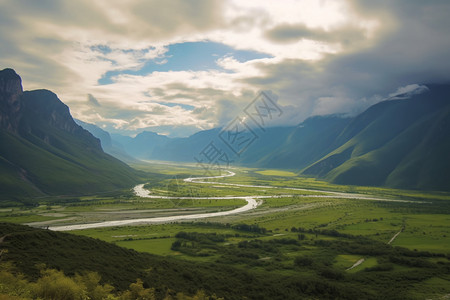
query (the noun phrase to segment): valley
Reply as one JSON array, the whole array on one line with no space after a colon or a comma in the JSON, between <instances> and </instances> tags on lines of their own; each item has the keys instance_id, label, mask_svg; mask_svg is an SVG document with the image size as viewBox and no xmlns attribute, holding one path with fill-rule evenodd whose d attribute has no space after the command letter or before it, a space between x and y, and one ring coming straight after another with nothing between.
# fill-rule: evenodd
<instances>
[{"instance_id":1,"label":"valley","mask_svg":"<svg viewBox=\"0 0 450 300\"><path fill-rule=\"evenodd\" d=\"M450 300L450 69L449 50L450 1L273 0L259 1L222 0L170 1L20 1L6 0L0 2L0 300L325 300Z\"/></svg>"},{"instance_id":2,"label":"valley","mask_svg":"<svg viewBox=\"0 0 450 300\"><path fill-rule=\"evenodd\" d=\"M109 195L86 196L55 201L50 198L38 200L39 205L27 208L23 206L2 207L0 214L2 220L57 231L69 231L71 235L91 237L125 248L181 261L211 264L226 264L238 270L247 269L258 274L277 274L281 276L319 278L345 286L364 286L368 291L365 297L373 298L375 294L392 295L396 289L403 289L405 284L411 285L411 278L405 280L404 275L414 272L422 274L414 279L408 295L412 298L433 297L449 293L448 284L450 278L445 270L449 266L450 226L450 194L442 192L428 192L356 186L335 185L305 177L293 176L286 171L238 167L214 176L204 176L201 169L189 164L159 164L154 162L133 165L140 170L160 174L149 178L147 183ZM364 281L386 276L397 282L387 289L382 282L366 286ZM254 200L249 207L250 199Z\"/></svg>"}]
</instances>

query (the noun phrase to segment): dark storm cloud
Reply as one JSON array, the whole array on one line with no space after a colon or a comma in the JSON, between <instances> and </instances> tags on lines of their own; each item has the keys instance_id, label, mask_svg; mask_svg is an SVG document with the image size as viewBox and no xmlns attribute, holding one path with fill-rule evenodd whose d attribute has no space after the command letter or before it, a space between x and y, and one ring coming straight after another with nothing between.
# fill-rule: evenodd
<instances>
[{"instance_id":1,"label":"dark storm cloud","mask_svg":"<svg viewBox=\"0 0 450 300\"><path fill-rule=\"evenodd\" d=\"M274 42L281 43L292 43L302 39L306 39L324 42L337 43L348 45L365 39L364 34L361 29L349 26L343 27L336 30L328 31L321 29L312 29L303 24L280 24L265 32L265 34L268 39Z\"/></svg>"},{"instance_id":2,"label":"dark storm cloud","mask_svg":"<svg viewBox=\"0 0 450 300\"><path fill-rule=\"evenodd\" d=\"M448 57L448 50L450 46L450 37L448 33L450 26L450 1L404 1L390 1L381 4L379 9L383 8L391 12L395 23L390 30L375 46L359 52L331 59L326 70L331 74L329 80L346 83L359 94L371 94L391 91L400 86L415 83L450 82L450 61ZM363 2L356 7L360 10L366 11L375 8L372 2Z\"/></svg>"},{"instance_id":3,"label":"dark storm cloud","mask_svg":"<svg viewBox=\"0 0 450 300\"><path fill-rule=\"evenodd\" d=\"M400 1L352 1L354 10L359 14L378 17L380 29L374 45L355 50L349 49L340 53L327 55L321 61L308 61L296 59L284 60L277 64L260 64L263 76L246 79L249 83L279 91L281 99L296 106L299 120L314 114L339 113L356 113L383 99L401 87L413 84L441 83L450 82L450 60L447 53L450 48L450 37L448 33L450 26L450 1ZM267 32L268 37L281 42L288 42L292 39L305 38L330 41L335 38L323 31L309 29L302 25L284 25ZM356 37L359 35L351 32L349 37Z\"/></svg>"}]
</instances>

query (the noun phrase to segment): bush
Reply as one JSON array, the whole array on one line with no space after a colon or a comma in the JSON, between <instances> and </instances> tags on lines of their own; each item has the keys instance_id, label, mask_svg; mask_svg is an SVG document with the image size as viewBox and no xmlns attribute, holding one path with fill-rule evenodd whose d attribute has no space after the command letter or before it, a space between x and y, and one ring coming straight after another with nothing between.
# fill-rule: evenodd
<instances>
[{"instance_id":1,"label":"bush","mask_svg":"<svg viewBox=\"0 0 450 300\"><path fill-rule=\"evenodd\" d=\"M294 263L297 266L311 266L313 263L313 259L309 257L301 256L295 258Z\"/></svg>"},{"instance_id":2,"label":"bush","mask_svg":"<svg viewBox=\"0 0 450 300\"><path fill-rule=\"evenodd\" d=\"M372 271L389 271L393 270L394 266L393 264L389 263L383 263L370 268L365 268L365 271L371 272Z\"/></svg>"},{"instance_id":3,"label":"bush","mask_svg":"<svg viewBox=\"0 0 450 300\"><path fill-rule=\"evenodd\" d=\"M72 279L64 275L63 272L52 269L48 269L41 272L42 276L35 284L35 295L39 298L55 300L78 300L85 299L87 295L83 288L83 286L78 284Z\"/></svg>"},{"instance_id":4,"label":"bush","mask_svg":"<svg viewBox=\"0 0 450 300\"><path fill-rule=\"evenodd\" d=\"M319 275L320 275L323 277L334 280L339 280L343 278L344 278L344 274L340 271L335 269L330 268L326 267L328 268L324 268L319 271Z\"/></svg>"},{"instance_id":5,"label":"bush","mask_svg":"<svg viewBox=\"0 0 450 300\"><path fill-rule=\"evenodd\" d=\"M144 288L142 279L137 279L136 283L134 283L130 284L130 289L122 294L120 297L121 300L152 300L156 299L155 293L155 289L153 288Z\"/></svg>"}]
</instances>

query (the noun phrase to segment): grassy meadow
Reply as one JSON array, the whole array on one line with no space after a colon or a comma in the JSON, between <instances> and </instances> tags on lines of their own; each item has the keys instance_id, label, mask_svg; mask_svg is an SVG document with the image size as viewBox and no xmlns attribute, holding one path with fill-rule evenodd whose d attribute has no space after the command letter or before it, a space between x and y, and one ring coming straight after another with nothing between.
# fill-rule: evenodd
<instances>
[{"instance_id":1,"label":"grassy meadow","mask_svg":"<svg viewBox=\"0 0 450 300\"><path fill-rule=\"evenodd\" d=\"M233 170L236 176L209 180L211 184L183 182L184 178L202 176L202 171L192 165L148 163L134 166L152 174L145 185L152 195L186 197L265 196L258 208L239 214L173 223L99 228L71 231L74 235L95 238L124 248L177 260L213 264L225 264L240 270L250 270L259 274L277 274L281 276L300 276L335 281L342 286L368 289L367 298L376 298L377 293L392 295L406 290L406 298L416 299L441 297L450 293L450 194L445 193L334 185L311 178L297 176L294 172L243 168ZM200 213L234 209L247 203L242 199L188 199L138 198L130 189L108 194L66 198L42 198L32 205L0 208L1 221L24 224L40 227L101 222L106 221ZM222 185L218 183L253 185L249 186ZM350 268L361 259L360 265ZM387 282L395 282L388 287Z\"/></svg>"}]
</instances>

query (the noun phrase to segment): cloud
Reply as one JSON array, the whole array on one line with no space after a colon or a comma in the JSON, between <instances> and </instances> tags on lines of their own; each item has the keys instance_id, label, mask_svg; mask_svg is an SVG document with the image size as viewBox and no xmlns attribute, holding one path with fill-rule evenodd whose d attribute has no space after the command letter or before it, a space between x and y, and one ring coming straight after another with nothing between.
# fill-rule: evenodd
<instances>
[{"instance_id":1,"label":"cloud","mask_svg":"<svg viewBox=\"0 0 450 300\"><path fill-rule=\"evenodd\" d=\"M260 76L247 78L252 85L269 88L278 92L284 103L296 105L300 119L314 114L337 113L358 113L369 106L385 99L388 94L400 87L417 83L450 82L450 63L445 57L444 51L450 46L450 40L444 29L450 27L450 21L444 17L445 12L449 12L450 4L441 2L437 5L411 1L383 2L378 5L360 1L353 8L360 15L379 16L382 26L372 45L356 49L349 49L336 54L328 54L318 61L307 61L299 59L284 59L275 64L260 64Z\"/></svg>"},{"instance_id":2,"label":"cloud","mask_svg":"<svg viewBox=\"0 0 450 300\"><path fill-rule=\"evenodd\" d=\"M399 87L395 92L389 94L389 99L407 99L414 95L421 94L429 90L427 86L423 85L415 84L411 84L403 87Z\"/></svg>"},{"instance_id":3,"label":"cloud","mask_svg":"<svg viewBox=\"0 0 450 300\"><path fill-rule=\"evenodd\" d=\"M366 38L364 28L359 28L348 26L339 27L329 31L319 28L313 29L308 27L304 24L286 24L281 24L274 27L265 32L265 36L270 40L277 43L287 44L294 43L300 40L311 40L323 42L343 44L347 47L352 44L363 42Z\"/></svg>"},{"instance_id":4,"label":"cloud","mask_svg":"<svg viewBox=\"0 0 450 300\"><path fill-rule=\"evenodd\" d=\"M92 94L88 94L87 96L89 105L96 107L100 107L102 105L99 102Z\"/></svg>"},{"instance_id":5,"label":"cloud","mask_svg":"<svg viewBox=\"0 0 450 300\"><path fill-rule=\"evenodd\" d=\"M384 99L420 91L423 84L450 82L450 61L447 53L450 46L449 27L450 3L446 1L399 0L395 1L345 0L323 1L309 0L259 1L255 0L199 1L170 0L166 1L114 0L47 0L41 1L5 0L0 2L0 66L14 68L22 76L25 89L47 88L53 90L71 109L72 114L82 120L102 125L110 130L132 133L148 128L172 134L220 126L241 112L260 90L272 90L279 98L278 103L286 112L276 125L294 125L312 115L335 113L355 114ZM181 57L186 42L216 43L233 49L233 53L221 54L210 59L218 68L181 68L170 71L148 67L162 63L168 65L175 60L169 53L170 45L179 45ZM267 55L243 60L238 57L235 50L247 50ZM193 51L185 58L201 55Z\"/></svg>"}]
</instances>

